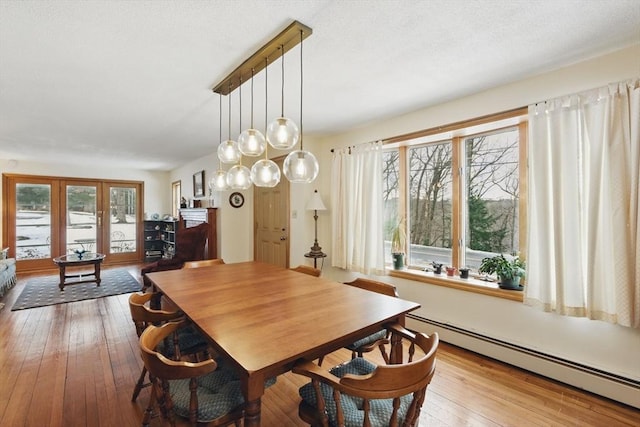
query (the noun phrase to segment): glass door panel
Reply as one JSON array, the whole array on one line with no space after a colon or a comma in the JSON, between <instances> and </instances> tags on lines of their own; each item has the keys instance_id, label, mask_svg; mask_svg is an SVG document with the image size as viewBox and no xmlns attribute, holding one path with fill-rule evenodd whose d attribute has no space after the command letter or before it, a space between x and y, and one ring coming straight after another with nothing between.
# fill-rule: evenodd
<instances>
[{"instance_id":1,"label":"glass door panel","mask_svg":"<svg viewBox=\"0 0 640 427\"><path fill-rule=\"evenodd\" d=\"M16 209L15 238L16 260L27 260L46 259L51 257L51 185L45 184L17 183L16 188Z\"/></svg>"},{"instance_id":2,"label":"glass door panel","mask_svg":"<svg viewBox=\"0 0 640 427\"><path fill-rule=\"evenodd\" d=\"M110 200L109 205L110 207L109 254L135 253L137 249L136 241L137 231L137 189L134 187L111 186L109 190Z\"/></svg>"},{"instance_id":3,"label":"glass door panel","mask_svg":"<svg viewBox=\"0 0 640 427\"><path fill-rule=\"evenodd\" d=\"M97 219L97 186L90 185L66 185L66 253L82 251L87 252L100 252L96 247L98 222Z\"/></svg>"}]
</instances>

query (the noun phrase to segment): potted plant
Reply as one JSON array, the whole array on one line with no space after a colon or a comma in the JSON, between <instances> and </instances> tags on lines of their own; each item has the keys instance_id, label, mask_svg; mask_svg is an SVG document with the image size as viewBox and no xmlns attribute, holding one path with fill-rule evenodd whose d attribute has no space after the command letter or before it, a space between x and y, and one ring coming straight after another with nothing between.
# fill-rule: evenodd
<instances>
[{"instance_id":1,"label":"potted plant","mask_svg":"<svg viewBox=\"0 0 640 427\"><path fill-rule=\"evenodd\" d=\"M521 277L525 276L525 262L517 256L507 258L501 254L496 256L484 258L478 270L480 273L493 274L495 273L498 277L500 281L499 286L504 289L509 289L522 290L523 287L519 284Z\"/></svg>"},{"instance_id":2,"label":"potted plant","mask_svg":"<svg viewBox=\"0 0 640 427\"><path fill-rule=\"evenodd\" d=\"M406 236L405 221L402 217L398 222L391 231L392 231L391 238L391 250L393 262L393 268L397 270L404 268L404 260L406 244Z\"/></svg>"}]
</instances>

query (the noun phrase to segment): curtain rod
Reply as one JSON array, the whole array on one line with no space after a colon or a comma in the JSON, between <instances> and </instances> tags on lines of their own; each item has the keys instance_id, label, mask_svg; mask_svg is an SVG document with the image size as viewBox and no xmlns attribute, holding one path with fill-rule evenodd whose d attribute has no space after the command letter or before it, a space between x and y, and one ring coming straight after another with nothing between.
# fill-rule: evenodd
<instances>
[{"instance_id":1,"label":"curtain rod","mask_svg":"<svg viewBox=\"0 0 640 427\"><path fill-rule=\"evenodd\" d=\"M469 120L458 121L445 125L429 128L379 140L383 145L400 142L445 132L457 130L465 127L474 126L513 117L520 115L526 114L528 107L524 106L494 114L487 115ZM371 143L377 141L372 141L350 146L349 148L359 145ZM334 152L333 147L330 152Z\"/></svg>"}]
</instances>

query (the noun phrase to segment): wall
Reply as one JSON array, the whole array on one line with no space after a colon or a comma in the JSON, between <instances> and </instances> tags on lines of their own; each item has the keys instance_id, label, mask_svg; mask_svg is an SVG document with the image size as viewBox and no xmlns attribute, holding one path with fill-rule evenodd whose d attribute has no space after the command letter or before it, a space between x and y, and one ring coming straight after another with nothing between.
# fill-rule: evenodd
<instances>
[{"instance_id":1,"label":"wall","mask_svg":"<svg viewBox=\"0 0 640 427\"><path fill-rule=\"evenodd\" d=\"M171 193L168 172L159 172L130 169L120 169L91 164L84 166L30 162L0 159L0 173L48 176L57 176L94 179L107 180L105 179L140 181L144 182L144 212L150 213L166 213L170 203ZM0 229L0 242L2 237Z\"/></svg>"},{"instance_id":2,"label":"wall","mask_svg":"<svg viewBox=\"0 0 640 427\"><path fill-rule=\"evenodd\" d=\"M382 277L381 280L396 283L401 297L421 303L422 307L416 312L419 316L496 339L501 340L634 380L640 382L640 331L600 322L540 312L516 302L390 277ZM640 44L559 70L527 79L389 120L375 122L368 126L324 139L322 150L317 152L323 173L317 185L327 204L330 184L330 148L346 146L398 135L524 106L551 98L602 86L606 84L640 76ZM444 339L453 343L493 357L505 358L506 361L640 408L640 390L619 385L571 370L495 346L462 335L439 329ZM327 215L319 226L320 241L331 257L330 219ZM354 275L337 269L325 267L323 275L339 281L349 280ZM429 332L437 329L426 323L411 322L412 327Z\"/></svg>"}]
</instances>

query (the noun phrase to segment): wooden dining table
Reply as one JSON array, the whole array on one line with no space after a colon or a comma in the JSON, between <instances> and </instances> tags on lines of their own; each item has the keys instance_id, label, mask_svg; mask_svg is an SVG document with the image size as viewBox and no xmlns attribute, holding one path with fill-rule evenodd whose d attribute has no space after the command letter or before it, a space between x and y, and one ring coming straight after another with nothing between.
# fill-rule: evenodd
<instances>
[{"instance_id":1,"label":"wooden dining table","mask_svg":"<svg viewBox=\"0 0 640 427\"><path fill-rule=\"evenodd\" d=\"M244 426L260 426L261 398L265 391L264 380L289 371L298 359L312 360L341 348L380 329L387 322L404 322L405 314L421 307L418 303L379 294L319 277L315 277L273 265L257 262L244 262L207 267L156 272L148 274L154 288L175 304L210 341L213 348L228 359L237 369L242 379L242 388L246 401Z\"/></svg>"}]
</instances>

